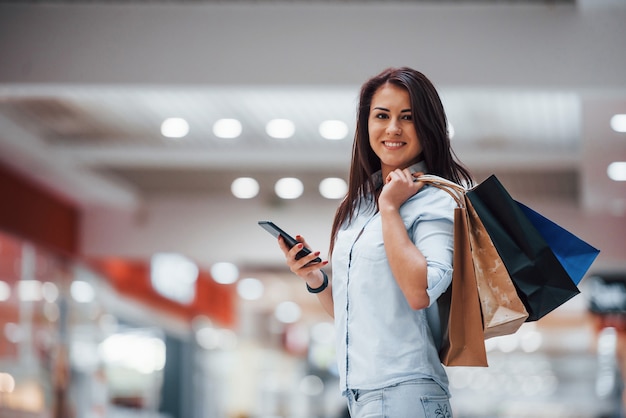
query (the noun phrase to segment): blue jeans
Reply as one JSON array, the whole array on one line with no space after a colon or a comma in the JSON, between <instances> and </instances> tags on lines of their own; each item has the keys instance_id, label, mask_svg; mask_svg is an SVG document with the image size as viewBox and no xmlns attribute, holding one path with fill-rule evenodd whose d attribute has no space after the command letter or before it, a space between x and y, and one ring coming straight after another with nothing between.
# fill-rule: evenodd
<instances>
[{"instance_id":1,"label":"blue jeans","mask_svg":"<svg viewBox=\"0 0 626 418\"><path fill-rule=\"evenodd\" d=\"M370 390L349 390L347 396L351 418L453 418L448 396L436 382L426 379L419 379L380 389Z\"/></svg>"}]
</instances>

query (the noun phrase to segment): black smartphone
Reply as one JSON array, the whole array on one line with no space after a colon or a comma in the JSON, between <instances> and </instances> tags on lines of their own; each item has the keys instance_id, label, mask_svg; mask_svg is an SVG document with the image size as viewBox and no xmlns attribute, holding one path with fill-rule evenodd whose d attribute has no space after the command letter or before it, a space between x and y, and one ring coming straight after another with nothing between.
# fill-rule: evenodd
<instances>
[{"instance_id":1,"label":"black smartphone","mask_svg":"<svg viewBox=\"0 0 626 418\"><path fill-rule=\"evenodd\" d=\"M279 227L270 221L258 221L259 225L275 237L282 236L286 244L291 248L295 245L299 243L298 241ZM303 249L296 254L296 259L299 259L311 253L309 249L303 246ZM314 259L309 263L317 263L323 261L318 257Z\"/></svg>"}]
</instances>

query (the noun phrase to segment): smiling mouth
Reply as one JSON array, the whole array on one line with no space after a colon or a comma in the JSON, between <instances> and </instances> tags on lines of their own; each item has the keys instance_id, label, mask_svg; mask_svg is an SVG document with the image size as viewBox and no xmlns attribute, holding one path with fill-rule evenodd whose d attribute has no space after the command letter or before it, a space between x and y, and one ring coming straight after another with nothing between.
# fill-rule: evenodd
<instances>
[{"instance_id":1,"label":"smiling mouth","mask_svg":"<svg viewBox=\"0 0 626 418\"><path fill-rule=\"evenodd\" d=\"M388 148L399 148L405 145L407 143L402 142L398 142L384 141L383 144Z\"/></svg>"}]
</instances>

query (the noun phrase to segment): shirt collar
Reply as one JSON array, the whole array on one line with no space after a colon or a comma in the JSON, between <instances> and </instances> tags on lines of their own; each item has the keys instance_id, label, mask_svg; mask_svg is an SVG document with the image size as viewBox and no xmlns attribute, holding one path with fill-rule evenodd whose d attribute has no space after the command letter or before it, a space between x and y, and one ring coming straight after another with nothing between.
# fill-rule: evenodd
<instances>
[{"instance_id":1,"label":"shirt collar","mask_svg":"<svg viewBox=\"0 0 626 418\"><path fill-rule=\"evenodd\" d=\"M409 171L412 173L420 172L427 173L428 171L424 160L416 163L408 167ZM383 182L382 175L382 171L380 170L373 174L373 181L376 188L382 187Z\"/></svg>"}]
</instances>

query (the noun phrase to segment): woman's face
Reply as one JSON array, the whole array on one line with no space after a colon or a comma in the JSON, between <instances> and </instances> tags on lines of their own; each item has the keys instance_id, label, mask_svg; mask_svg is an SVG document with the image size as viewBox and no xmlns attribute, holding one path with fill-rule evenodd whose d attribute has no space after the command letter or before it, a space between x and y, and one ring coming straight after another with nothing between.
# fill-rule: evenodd
<instances>
[{"instance_id":1,"label":"woman's face","mask_svg":"<svg viewBox=\"0 0 626 418\"><path fill-rule=\"evenodd\" d=\"M372 100L368 122L369 139L371 148L380 159L383 177L384 179L389 172L399 168L403 169L418 161L417 157L422 153L422 146L417 136L412 117L412 111L408 91L401 87L388 83L381 86L375 93Z\"/></svg>"}]
</instances>

